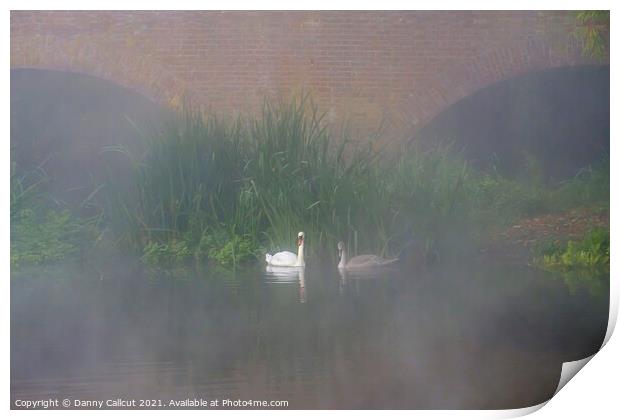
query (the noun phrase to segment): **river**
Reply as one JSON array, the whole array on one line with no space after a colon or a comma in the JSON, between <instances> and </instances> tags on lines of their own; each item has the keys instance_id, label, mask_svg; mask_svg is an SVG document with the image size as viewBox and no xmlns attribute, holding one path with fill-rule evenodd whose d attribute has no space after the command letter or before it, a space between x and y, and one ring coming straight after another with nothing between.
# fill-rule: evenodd
<instances>
[{"instance_id":1,"label":"river","mask_svg":"<svg viewBox=\"0 0 620 420\"><path fill-rule=\"evenodd\" d=\"M562 363L588 356L598 351L605 334L609 305L608 278L593 278L581 284L528 267L470 264L419 270L393 270L371 273L341 273L335 268L310 266L302 271L268 273L262 265L235 271L190 267L155 273L130 260L119 260L96 266L65 263L11 273L11 393L13 408L16 401L54 398L89 401L126 400L146 399L169 409L171 401L202 400L208 402L246 400L285 401L288 409L498 409L531 406L551 398L559 380Z\"/></svg>"}]
</instances>

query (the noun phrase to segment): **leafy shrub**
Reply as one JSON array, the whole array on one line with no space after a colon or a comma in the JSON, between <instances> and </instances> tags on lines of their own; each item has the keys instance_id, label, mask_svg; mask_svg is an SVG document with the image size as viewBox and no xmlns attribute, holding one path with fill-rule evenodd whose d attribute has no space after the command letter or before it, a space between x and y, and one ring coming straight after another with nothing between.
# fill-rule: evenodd
<instances>
[{"instance_id":1,"label":"leafy shrub","mask_svg":"<svg viewBox=\"0 0 620 420\"><path fill-rule=\"evenodd\" d=\"M234 236L229 240L220 248L212 248L208 256L222 265L229 266L247 261L255 257L257 247L248 237Z\"/></svg>"},{"instance_id":2,"label":"leafy shrub","mask_svg":"<svg viewBox=\"0 0 620 420\"><path fill-rule=\"evenodd\" d=\"M96 224L96 219L84 220L75 217L66 209L57 209L52 199L44 193L44 187L47 181L45 173L39 169L32 171L20 171L13 162L11 170L11 198L10 203L11 225L11 267L16 268L31 264L39 264L76 256L83 252L96 243L99 234Z\"/></svg>"},{"instance_id":3,"label":"leafy shrub","mask_svg":"<svg viewBox=\"0 0 620 420\"><path fill-rule=\"evenodd\" d=\"M610 257L610 235L608 230L599 228L589 231L581 241L569 241L565 247L561 247L556 244L552 247L542 250L542 255L535 258L535 263L544 268L554 271L562 271L589 268L600 268L609 269Z\"/></svg>"},{"instance_id":4,"label":"leafy shrub","mask_svg":"<svg viewBox=\"0 0 620 420\"><path fill-rule=\"evenodd\" d=\"M192 252L184 241L174 241L169 244L164 243L152 242L147 243L143 251L142 261L149 265L169 265L181 263L192 256Z\"/></svg>"}]
</instances>

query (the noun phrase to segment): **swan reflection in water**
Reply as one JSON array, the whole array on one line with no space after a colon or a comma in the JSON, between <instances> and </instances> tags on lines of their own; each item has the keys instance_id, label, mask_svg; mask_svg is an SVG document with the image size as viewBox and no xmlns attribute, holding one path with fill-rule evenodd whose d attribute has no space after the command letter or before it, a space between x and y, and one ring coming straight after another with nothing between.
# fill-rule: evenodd
<instances>
[{"instance_id":1,"label":"swan reflection in water","mask_svg":"<svg viewBox=\"0 0 620 420\"><path fill-rule=\"evenodd\" d=\"M284 284L299 283L299 303L306 303L305 275L305 271L304 267L281 267L268 265L266 268L266 279L267 283L276 284Z\"/></svg>"},{"instance_id":2,"label":"swan reflection in water","mask_svg":"<svg viewBox=\"0 0 620 420\"><path fill-rule=\"evenodd\" d=\"M347 289L354 289L355 292L359 292L359 284L367 281L384 280L391 277L395 273L399 271L396 266L384 266L382 267L373 267L353 269L347 269L340 267L338 269L340 275L339 290L340 294L344 294Z\"/></svg>"}]
</instances>

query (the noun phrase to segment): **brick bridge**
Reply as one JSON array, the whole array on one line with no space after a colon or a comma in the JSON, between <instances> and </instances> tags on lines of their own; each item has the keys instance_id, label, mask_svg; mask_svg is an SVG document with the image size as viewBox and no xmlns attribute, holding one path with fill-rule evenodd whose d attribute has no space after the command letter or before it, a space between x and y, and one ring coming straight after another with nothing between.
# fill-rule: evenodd
<instances>
[{"instance_id":1,"label":"brick bridge","mask_svg":"<svg viewBox=\"0 0 620 420\"><path fill-rule=\"evenodd\" d=\"M177 104L185 97L218 112L254 112L265 97L288 97L301 91L310 92L331 123L346 121L356 130L366 131L384 127L384 138L394 139L409 136L443 110L460 99L496 82L534 71L589 63L580 53L579 44L573 35L575 24L571 12L504 11L474 12L427 11L387 12L221 12L217 11L127 12L68 12L12 11L11 16L11 68L39 68L84 73L115 82L163 104Z\"/></svg>"}]
</instances>

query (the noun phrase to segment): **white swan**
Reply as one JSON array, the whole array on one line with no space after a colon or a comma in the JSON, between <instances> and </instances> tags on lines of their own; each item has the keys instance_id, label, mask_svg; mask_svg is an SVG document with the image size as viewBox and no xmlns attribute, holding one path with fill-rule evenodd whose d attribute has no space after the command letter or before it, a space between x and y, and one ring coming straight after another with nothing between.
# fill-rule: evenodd
<instances>
[{"instance_id":1,"label":"white swan","mask_svg":"<svg viewBox=\"0 0 620 420\"><path fill-rule=\"evenodd\" d=\"M364 269L380 267L392 264L398 261L398 258L388 259L373 255L361 255L353 257L349 260L347 257L347 252L343 241L337 243L340 259L338 266L339 269Z\"/></svg>"},{"instance_id":2,"label":"white swan","mask_svg":"<svg viewBox=\"0 0 620 420\"><path fill-rule=\"evenodd\" d=\"M297 255L291 252L287 251L279 252L273 255L269 254L265 256L267 264L271 266L286 267L305 267L304 254L304 232L299 232L297 237L298 253Z\"/></svg>"}]
</instances>

